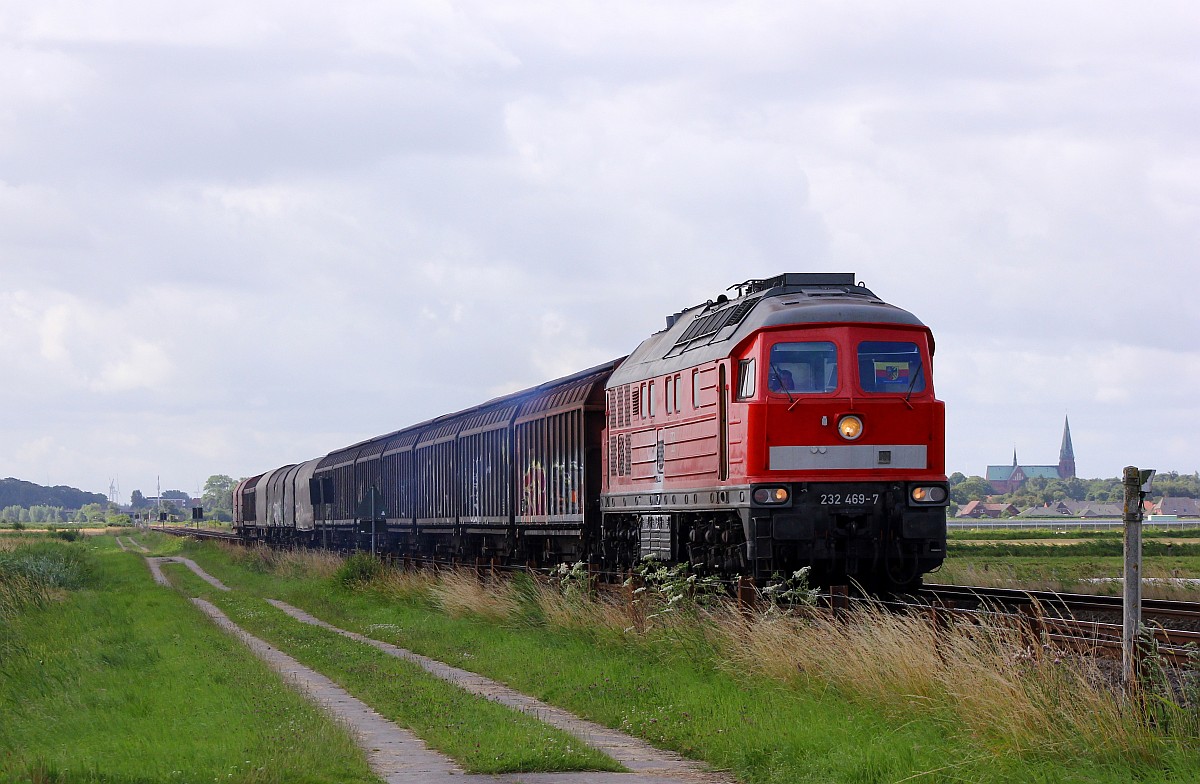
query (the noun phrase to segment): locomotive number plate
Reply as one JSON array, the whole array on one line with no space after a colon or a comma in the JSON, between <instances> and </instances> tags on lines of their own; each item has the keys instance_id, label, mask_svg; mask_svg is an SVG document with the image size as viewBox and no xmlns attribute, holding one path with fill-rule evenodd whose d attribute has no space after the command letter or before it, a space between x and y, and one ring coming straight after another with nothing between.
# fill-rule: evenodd
<instances>
[{"instance_id":1,"label":"locomotive number plate","mask_svg":"<svg viewBox=\"0 0 1200 784\"><path fill-rule=\"evenodd\" d=\"M819 497L820 505L846 506L844 505L859 506L871 506L875 505L879 502L881 495L878 493L821 493Z\"/></svg>"}]
</instances>

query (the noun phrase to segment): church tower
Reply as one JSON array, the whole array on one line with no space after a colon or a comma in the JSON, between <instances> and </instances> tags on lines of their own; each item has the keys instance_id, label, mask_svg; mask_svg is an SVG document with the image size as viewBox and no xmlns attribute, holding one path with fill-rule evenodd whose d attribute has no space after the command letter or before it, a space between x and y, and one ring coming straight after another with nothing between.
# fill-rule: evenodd
<instances>
[{"instance_id":1,"label":"church tower","mask_svg":"<svg viewBox=\"0 0 1200 784\"><path fill-rule=\"evenodd\" d=\"M1069 419L1064 417L1064 429L1060 451L1058 467L1058 473L1060 478L1072 478L1076 476L1075 458L1073 448L1069 427Z\"/></svg>"}]
</instances>

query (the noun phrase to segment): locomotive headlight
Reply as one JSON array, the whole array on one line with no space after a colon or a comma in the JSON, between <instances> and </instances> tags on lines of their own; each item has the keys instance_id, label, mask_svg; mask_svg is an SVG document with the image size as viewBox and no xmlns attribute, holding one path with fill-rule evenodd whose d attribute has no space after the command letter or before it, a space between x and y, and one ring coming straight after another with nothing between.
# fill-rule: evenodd
<instances>
[{"instance_id":1,"label":"locomotive headlight","mask_svg":"<svg viewBox=\"0 0 1200 784\"><path fill-rule=\"evenodd\" d=\"M936 486L919 486L913 487L910 493L911 500L915 503L920 504L939 504L945 501L946 497L946 491L944 487Z\"/></svg>"},{"instance_id":2,"label":"locomotive headlight","mask_svg":"<svg viewBox=\"0 0 1200 784\"><path fill-rule=\"evenodd\" d=\"M752 497L754 502L761 505L770 505L786 503L789 499L789 492L787 488L783 487L760 487L754 490Z\"/></svg>"},{"instance_id":3,"label":"locomotive headlight","mask_svg":"<svg viewBox=\"0 0 1200 784\"><path fill-rule=\"evenodd\" d=\"M858 417L853 415L849 415L841 418L838 423L838 432L844 439L852 441L857 439L862 435L863 429L863 425L862 420Z\"/></svg>"}]
</instances>

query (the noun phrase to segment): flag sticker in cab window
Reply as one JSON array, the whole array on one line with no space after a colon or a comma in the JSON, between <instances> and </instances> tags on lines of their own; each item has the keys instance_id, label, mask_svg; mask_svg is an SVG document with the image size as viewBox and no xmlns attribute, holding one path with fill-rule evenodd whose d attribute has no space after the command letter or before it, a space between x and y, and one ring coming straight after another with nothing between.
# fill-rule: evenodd
<instances>
[{"instance_id":1,"label":"flag sticker in cab window","mask_svg":"<svg viewBox=\"0 0 1200 784\"><path fill-rule=\"evenodd\" d=\"M909 362L897 362L875 361L874 366L876 382L889 382L893 383L898 382L908 382L910 375Z\"/></svg>"}]
</instances>

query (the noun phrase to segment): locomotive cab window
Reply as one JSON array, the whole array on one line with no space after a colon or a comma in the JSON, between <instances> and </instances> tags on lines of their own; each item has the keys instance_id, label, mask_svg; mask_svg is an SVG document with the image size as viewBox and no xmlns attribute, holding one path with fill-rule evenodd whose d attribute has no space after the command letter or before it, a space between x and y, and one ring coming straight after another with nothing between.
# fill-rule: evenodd
<instances>
[{"instance_id":1,"label":"locomotive cab window","mask_svg":"<svg viewBox=\"0 0 1200 784\"><path fill-rule=\"evenodd\" d=\"M865 392L903 394L922 392L926 387L926 372L918 345L912 342L864 341L858 347L859 383Z\"/></svg>"},{"instance_id":2,"label":"locomotive cab window","mask_svg":"<svg viewBox=\"0 0 1200 784\"><path fill-rule=\"evenodd\" d=\"M737 399L744 400L752 398L755 393L755 361L753 358L745 359L739 361L738 370L738 376Z\"/></svg>"},{"instance_id":3,"label":"locomotive cab window","mask_svg":"<svg viewBox=\"0 0 1200 784\"><path fill-rule=\"evenodd\" d=\"M767 378L769 392L779 394L829 394L837 389L837 353L833 342L815 341L816 342L778 343L771 347Z\"/></svg>"}]
</instances>

